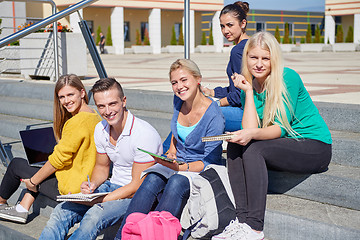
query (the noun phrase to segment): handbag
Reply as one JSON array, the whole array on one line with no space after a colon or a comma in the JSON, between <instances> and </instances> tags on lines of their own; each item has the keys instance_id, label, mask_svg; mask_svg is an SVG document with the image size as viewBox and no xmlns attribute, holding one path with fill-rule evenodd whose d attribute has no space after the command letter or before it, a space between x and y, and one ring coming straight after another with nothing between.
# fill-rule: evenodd
<instances>
[{"instance_id":1,"label":"handbag","mask_svg":"<svg viewBox=\"0 0 360 240\"><path fill-rule=\"evenodd\" d=\"M122 240L177 240L180 234L181 230L181 225L179 220L170 213L166 211L157 212L159 211L153 211L147 214L141 213L136 212L131 214L127 217L126 222L122 230Z\"/></svg>"}]
</instances>

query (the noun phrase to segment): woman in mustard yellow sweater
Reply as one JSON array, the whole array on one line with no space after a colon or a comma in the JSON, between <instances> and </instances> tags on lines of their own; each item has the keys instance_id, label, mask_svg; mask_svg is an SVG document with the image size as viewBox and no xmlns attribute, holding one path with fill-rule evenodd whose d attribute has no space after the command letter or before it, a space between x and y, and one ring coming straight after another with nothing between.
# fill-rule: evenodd
<instances>
[{"instance_id":1,"label":"woman in mustard yellow sweater","mask_svg":"<svg viewBox=\"0 0 360 240\"><path fill-rule=\"evenodd\" d=\"M93 136L96 124L101 120L100 116L92 109L88 105L88 97L81 80L74 74L61 76L55 85L54 102L54 133L58 143L42 168L38 168L29 166L27 160L20 158L16 158L12 160L3 178L0 188L0 218L22 223L26 222L29 210L35 199L40 192L53 199L60 194L76 193L80 192L80 184L87 179L87 175L91 176L92 171L95 164L96 149ZM22 180L26 185L27 191L20 203L12 207L7 206L7 201L18 188Z\"/></svg>"}]
</instances>

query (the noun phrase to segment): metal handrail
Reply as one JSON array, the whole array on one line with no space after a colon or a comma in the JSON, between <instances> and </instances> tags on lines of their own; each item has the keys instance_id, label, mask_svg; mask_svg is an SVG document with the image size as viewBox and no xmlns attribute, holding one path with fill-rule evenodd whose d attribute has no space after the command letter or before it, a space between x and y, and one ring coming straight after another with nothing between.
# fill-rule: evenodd
<instances>
[{"instance_id":1,"label":"metal handrail","mask_svg":"<svg viewBox=\"0 0 360 240\"><path fill-rule=\"evenodd\" d=\"M2 47L30 34L64 17L78 10L88 6L95 2L99 1L97 0L84 0L67 8L53 15L48 17L43 20L28 27L22 30L8 36L0 40L0 47ZM4 0L0 0L0 2L2 1Z\"/></svg>"}]
</instances>

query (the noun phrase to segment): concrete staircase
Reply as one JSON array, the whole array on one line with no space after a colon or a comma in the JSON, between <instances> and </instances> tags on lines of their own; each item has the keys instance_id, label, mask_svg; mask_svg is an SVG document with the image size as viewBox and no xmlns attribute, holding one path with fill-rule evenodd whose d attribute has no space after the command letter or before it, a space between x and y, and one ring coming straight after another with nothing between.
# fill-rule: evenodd
<instances>
[{"instance_id":1,"label":"concrete staircase","mask_svg":"<svg viewBox=\"0 0 360 240\"><path fill-rule=\"evenodd\" d=\"M265 221L265 236L269 239L279 240L284 239L327 239L358 239L360 234L360 149L360 131L358 122L360 118L360 105L351 105L317 102L316 104L329 127L333 138L333 159L328 171L320 174L309 175L284 173L269 171L269 191ZM37 83L0 80L0 138L7 148L11 148L13 156L25 157L18 132L29 127L41 127L51 124L52 114L53 83ZM164 139L170 131L170 120L172 116L172 93L125 89L128 109L137 116L151 123ZM0 221L0 239L25 239L38 238L53 207L56 203L41 195L35 203L28 224L22 225L4 221ZM22 191L20 189L9 201L14 204ZM113 236L104 234L98 239L110 239ZM1 166L0 171L4 172L5 168Z\"/></svg>"}]
</instances>

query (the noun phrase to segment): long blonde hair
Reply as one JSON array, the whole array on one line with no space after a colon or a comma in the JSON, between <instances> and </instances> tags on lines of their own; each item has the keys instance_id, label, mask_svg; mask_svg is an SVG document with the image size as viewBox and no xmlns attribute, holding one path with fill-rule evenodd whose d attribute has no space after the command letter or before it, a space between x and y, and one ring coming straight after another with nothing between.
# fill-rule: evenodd
<instances>
[{"instance_id":1,"label":"long blonde hair","mask_svg":"<svg viewBox=\"0 0 360 240\"><path fill-rule=\"evenodd\" d=\"M62 130L64 125L66 121L72 117L71 113L68 112L61 104L58 96L58 92L66 85L71 86L75 88L80 91L85 88L80 79L77 75L73 74L67 74L69 75L64 75L60 77L56 83L54 93L53 116L53 122L54 134L57 141L61 139ZM87 105L89 101L87 94L85 90L85 95L84 100Z\"/></svg>"},{"instance_id":2,"label":"long blonde hair","mask_svg":"<svg viewBox=\"0 0 360 240\"><path fill-rule=\"evenodd\" d=\"M284 67L282 53L279 44L273 35L267 32L259 32L255 34L248 40L243 52L242 65L242 73L248 82L252 83L253 77L248 68L247 62L249 50L257 46L265 50L270 52L270 57L271 71L264 83L264 90L266 90L265 103L262 122L258 119L259 126L263 128L275 124L275 117L279 121L282 127L293 137L298 136L298 133L293 130L287 117L284 102L289 109L291 117L294 115L293 110L290 103L287 89L286 89L283 77L283 71Z\"/></svg>"}]
</instances>

